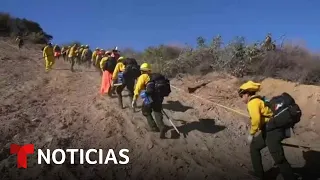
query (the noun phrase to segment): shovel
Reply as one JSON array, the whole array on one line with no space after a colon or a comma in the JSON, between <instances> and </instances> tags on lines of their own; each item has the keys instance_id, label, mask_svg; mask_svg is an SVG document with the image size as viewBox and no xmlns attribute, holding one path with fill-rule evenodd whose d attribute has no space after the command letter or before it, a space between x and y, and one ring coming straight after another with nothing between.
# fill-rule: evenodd
<instances>
[{"instance_id":1,"label":"shovel","mask_svg":"<svg viewBox=\"0 0 320 180\"><path fill-rule=\"evenodd\" d=\"M180 135L180 133L176 126L174 125L170 117L166 114L164 110L162 108L162 112L166 117L174 128L176 132Z\"/></svg>"}]
</instances>

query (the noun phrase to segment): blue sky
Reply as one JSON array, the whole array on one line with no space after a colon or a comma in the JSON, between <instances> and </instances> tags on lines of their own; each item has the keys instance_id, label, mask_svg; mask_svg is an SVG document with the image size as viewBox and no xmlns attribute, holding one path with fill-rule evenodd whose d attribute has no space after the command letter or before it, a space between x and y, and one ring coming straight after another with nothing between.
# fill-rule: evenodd
<instances>
[{"instance_id":1,"label":"blue sky","mask_svg":"<svg viewBox=\"0 0 320 180\"><path fill-rule=\"evenodd\" d=\"M186 43L194 45L198 36L202 36L208 39L220 33L226 42L233 37L239 35L245 36L248 41L261 40L265 37L266 33L271 32L275 40L285 33L288 39L295 39L304 40L307 46L313 50L320 50L320 13L319 9L320 5L320 0L270 0L266 1L258 0L165 0L160 1L150 0L120 0L116 1L104 0L81 1L79 0L57 0L51 1L29 0L1 0L0 11L8 12L17 17L22 17L39 22L43 29L48 33L54 36L53 43L62 43L74 40L78 40L93 47L101 47L103 48L115 46L124 47L132 47L139 50L151 45L163 44L182 44Z\"/></svg>"}]
</instances>

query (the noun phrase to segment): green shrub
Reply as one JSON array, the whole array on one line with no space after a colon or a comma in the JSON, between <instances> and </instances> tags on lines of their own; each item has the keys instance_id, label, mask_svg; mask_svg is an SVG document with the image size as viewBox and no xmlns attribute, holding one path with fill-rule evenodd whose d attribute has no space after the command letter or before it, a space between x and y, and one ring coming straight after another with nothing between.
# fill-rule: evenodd
<instances>
[{"instance_id":1,"label":"green shrub","mask_svg":"<svg viewBox=\"0 0 320 180\"><path fill-rule=\"evenodd\" d=\"M265 50L263 45L258 42L251 44L247 44L244 37L236 37L226 45L224 45L221 36L215 36L209 43L202 37L197 37L197 48L185 47L175 47L163 45L155 46L146 48L143 52L138 53L130 52L139 58L140 62L147 62L153 65L153 70L157 72L161 72L169 77L173 77L180 73L197 74L204 74L215 71L220 72L225 72L240 78L245 76L258 77L271 77L308 84L315 84L320 85L320 57L311 53L307 50L301 47L288 44L282 47L277 47L273 50Z\"/></svg>"},{"instance_id":2,"label":"green shrub","mask_svg":"<svg viewBox=\"0 0 320 180\"><path fill-rule=\"evenodd\" d=\"M11 16L7 13L0 13L0 35L5 36L10 36L15 37L18 35L22 36L24 40L29 41L33 43L39 44L43 44L46 43L52 39L53 37L45 32L43 30L38 23L28 20L24 18L16 18Z\"/></svg>"}]
</instances>

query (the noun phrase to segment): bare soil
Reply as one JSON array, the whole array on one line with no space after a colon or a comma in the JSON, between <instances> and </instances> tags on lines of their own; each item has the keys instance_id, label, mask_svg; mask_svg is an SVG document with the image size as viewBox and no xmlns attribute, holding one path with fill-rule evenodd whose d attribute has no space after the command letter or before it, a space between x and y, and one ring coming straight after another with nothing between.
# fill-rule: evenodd
<instances>
[{"instance_id":1,"label":"bare soil","mask_svg":"<svg viewBox=\"0 0 320 180\"><path fill-rule=\"evenodd\" d=\"M208 100L239 110L246 114L245 105L239 101L236 92L241 80L227 75L211 73L205 76L184 76L172 80L172 84L183 91L173 89L171 94L164 104L164 109L181 131L181 137L176 137L171 128L166 135L168 139L159 139L159 134L149 132L147 123L140 111L133 113L128 107L130 103L128 97L124 97L124 102L127 108L123 110L118 108L116 98L108 98L99 94L100 83L101 79L97 71L76 65L76 72L71 73L69 64L60 59L56 61L54 68L50 73L44 73L44 61L41 57L40 49L23 49L19 52L16 47L2 41L0 45L0 156L0 179L139 179L235 179L244 180L255 179L247 173L251 170L249 147L246 143L246 137L248 118L192 96L187 91L188 87L202 81L206 83L191 93ZM296 172L308 179L320 178L319 172L320 130L320 87L303 85L272 79L267 79L262 82L263 86L262 94L270 97L285 91L293 95L301 106L304 113L302 122L297 125L295 136L285 141L288 145L284 147L286 155ZM16 155L10 155L9 147L11 143L24 144L33 143L36 149L57 149L77 148L86 149L95 148L119 150L123 148L129 149L130 164L126 165L70 165L66 163L62 165L38 165L36 155L28 155L28 169L16 169ZM267 171L274 166L267 149L263 149L263 157L264 166ZM269 171L270 179L276 179L277 171ZM298 144L313 148L311 149L294 146ZM169 122L164 118L166 124L170 126Z\"/></svg>"}]
</instances>

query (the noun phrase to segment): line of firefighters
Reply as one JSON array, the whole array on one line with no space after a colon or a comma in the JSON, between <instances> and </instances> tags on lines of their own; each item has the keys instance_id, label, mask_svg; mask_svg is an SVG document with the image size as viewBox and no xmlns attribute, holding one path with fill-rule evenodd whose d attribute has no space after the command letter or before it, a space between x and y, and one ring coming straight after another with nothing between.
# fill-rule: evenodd
<instances>
[{"instance_id":1,"label":"line of firefighters","mask_svg":"<svg viewBox=\"0 0 320 180\"><path fill-rule=\"evenodd\" d=\"M165 96L168 96L171 91L169 81L160 74L153 73L151 77L151 65L147 63L142 63L140 67L135 59L122 57L116 48L110 51L106 51L102 49L97 48L91 54L89 46L79 46L75 44L69 47L60 49L57 45L53 46L50 42L43 48L43 57L46 62L46 71L51 70L56 58L59 59L61 54L65 61L71 62L71 71L73 71L73 66L76 61L78 64L85 63L89 66L93 65L101 72L102 80L100 93L109 95L111 98L116 92L118 99L119 105L123 110L122 96L122 92L125 88L128 90L131 103L131 107L134 111L138 97L142 95L144 92L148 91L145 96L142 107L142 113L146 118L152 132L160 132L160 138L165 138L165 134L168 129L163 122L163 117L162 104ZM155 84L149 85L159 79L164 83L165 87L161 92L155 89ZM152 112L155 116L153 119ZM162 93L164 89L165 93Z\"/></svg>"},{"instance_id":2,"label":"line of firefighters","mask_svg":"<svg viewBox=\"0 0 320 180\"><path fill-rule=\"evenodd\" d=\"M170 94L170 82L160 74L152 73L151 67L148 63L144 63L139 66L134 58L129 58L121 57L118 50L106 51L97 48L90 56L87 54L89 50L89 46L80 46L80 49L76 44L66 49L64 47L61 51L57 51L57 46L53 47L50 43L43 49L43 56L46 61L46 70L50 70L54 62L54 57L59 58L61 52L64 59L71 62L71 70L73 71L74 62L82 63L87 62L88 66L94 65L102 74L101 94L107 93L111 98L114 91L117 93L120 107L123 108L122 101L122 91L127 88L133 111L139 96L143 99L142 108L142 113L146 118L152 132L160 132L160 138L165 138L165 134L168 128L163 121L163 116L162 105L164 98ZM283 126L275 127L274 123L277 122L272 117L276 111L271 108L274 106L268 106L266 102L260 96L256 94L260 90L261 84L249 81L240 86L238 93L243 102L247 104L248 110L251 118L251 126L248 138L250 145L250 149L251 159L254 171L250 173L260 179L266 179L261 158L261 149L268 147L273 158L285 180L291 180L296 179L292 169L285 156L281 141L286 138L286 131L287 127ZM281 117L282 120L291 119L286 117ZM122 78L121 83L119 83L119 78ZM135 74L138 70L139 74Z\"/></svg>"},{"instance_id":3,"label":"line of firefighters","mask_svg":"<svg viewBox=\"0 0 320 180\"><path fill-rule=\"evenodd\" d=\"M74 64L79 64L77 65L83 64L89 68L90 68L92 64L96 69L103 73L103 66L109 56L113 57L117 59L120 57L120 53L116 48L110 51L107 51L103 49L97 48L93 51L90 49L89 45L81 45L75 44L71 46L64 46L61 48L57 44L53 46L53 54L54 58L59 59L61 55L62 56L64 60L70 62L71 64L70 70L74 72ZM50 43L47 45L52 46Z\"/></svg>"}]
</instances>

